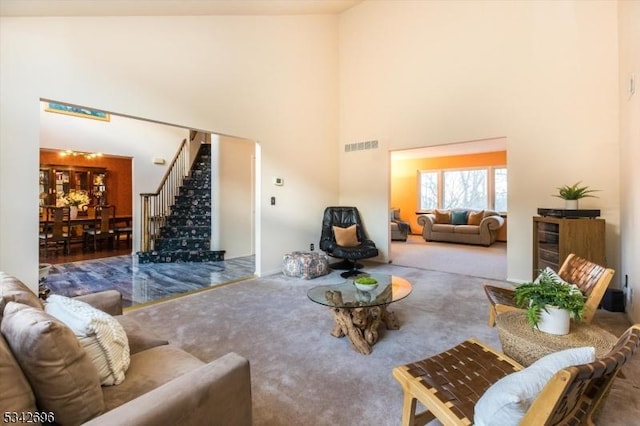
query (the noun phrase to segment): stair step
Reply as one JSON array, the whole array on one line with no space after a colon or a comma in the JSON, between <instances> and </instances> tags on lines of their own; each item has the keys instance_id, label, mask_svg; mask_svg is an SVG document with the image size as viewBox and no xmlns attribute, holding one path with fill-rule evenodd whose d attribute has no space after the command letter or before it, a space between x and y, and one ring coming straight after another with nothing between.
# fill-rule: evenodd
<instances>
[{"instance_id":1,"label":"stair step","mask_svg":"<svg viewBox=\"0 0 640 426\"><path fill-rule=\"evenodd\" d=\"M206 250L210 249L210 238L198 238L184 237L182 238L157 238L155 242L155 249L159 251L168 250L186 250L191 251Z\"/></svg>"},{"instance_id":2,"label":"stair step","mask_svg":"<svg viewBox=\"0 0 640 426\"><path fill-rule=\"evenodd\" d=\"M177 194L179 195L174 196L174 205L187 206L197 206L202 204L207 205L210 209L211 203L211 198L209 190L203 190L206 191L206 195L200 195L193 193Z\"/></svg>"},{"instance_id":3,"label":"stair step","mask_svg":"<svg viewBox=\"0 0 640 426\"><path fill-rule=\"evenodd\" d=\"M224 257L225 251L214 251L210 250L202 251L176 250L171 250L167 251L137 252L139 263L161 263L184 262L207 262L212 261L216 262L220 261L224 261Z\"/></svg>"},{"instance_id":4,"label":"stair step","mask_svg":"<svg viewBox=\"0 0 640 426\"><path fill-rule=\"evenodd\" d=\"M194 238L210 238L210 233L211 229L209 225L203 226L179 226L163 227L160 232L160 238L183 238L187 237Z\"/></svg>"},{"instance_id":5,"label":"stair step","mask_svg":"<svg viewBox=\"0 0 640 426\"><path fill-rule=\"evenodd\" d=\"M195 214L200 215L211 215L211 202L204 202L204 203L194 204L186 204L182 205L176 204L172 207L171 212L171 216L180 215L180 216L193 215Z\"/></svg>"},{"instance_id":6,"label":"stair step","mask_svg":"<svg viewBox=\"0 0 640 426\"><path fill-rule=\"evenodd\" d=\"M210 188L187 188L183 186L179 188L179 191L177 196L182 197L187 197L210 198L211 196L211 192Z\"/></svg>"}]
</instances>

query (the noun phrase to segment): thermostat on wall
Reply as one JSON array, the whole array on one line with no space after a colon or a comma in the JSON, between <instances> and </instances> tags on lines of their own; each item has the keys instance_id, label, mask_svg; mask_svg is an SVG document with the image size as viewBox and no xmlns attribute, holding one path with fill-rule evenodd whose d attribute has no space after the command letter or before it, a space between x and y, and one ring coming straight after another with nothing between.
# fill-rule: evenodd
<instances>
[{"instance_id":1,"label":"thermostat on wall","mask_svg":"<svg viewBox=\"0 0 640 426\"><path fill-rule=\"evenodd\" d=\"M273 184L277 186L283 186L284 183L283 179L278 177L274 177L273 180Z\"/></svg>"}]
</instances>

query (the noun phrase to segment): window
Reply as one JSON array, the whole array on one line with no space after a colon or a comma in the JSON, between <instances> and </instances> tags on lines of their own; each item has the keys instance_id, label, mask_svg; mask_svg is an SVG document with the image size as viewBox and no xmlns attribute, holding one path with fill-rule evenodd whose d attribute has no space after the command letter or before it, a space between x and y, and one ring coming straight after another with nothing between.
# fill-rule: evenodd
<instances>
[{"instance_id":1,"label":"window","mask_svg":"<svg viewBox=\"0 0 640 426\"><path fill-rule=\"evenodd\" d=\"M479 210L486 209L488 205L487 169L476 169L474 170L466 170L444 171L443 178L443 201L442 206L447 209L460 207L464 207Z\"/></svg>"},{"instance_id":2,"label":"window","mask_svg":"<svg viewBox=\"0 0 640 426\"><path fill-rule=\"evenodd\" d=\"M427 210L433 209L438 207L438 172L428 172L420 172L420 209Z\"/></svg>"},{"instance_id":3,"label":"window","mask_svg":"<svg viewBox=\"0 0 640 426\"><path fill-rule=\"evenodd\" d=\"M494 210L503 212L507 212L507 169L504 167L500 168L494 168L494 192Z\"/></svg>"},{"instance_id":4,"label":"window","mask_svg":"<svg viewBox=\"0 0 640 426\"><path fill-rule=\"evenodd\" d=\"M431 210L435 208L467 208L479 210L490 209L502 212L507 212L507 167L482 167L484 168L439 170L419 171L419 210Z\"/></svg>"}]
</instances>

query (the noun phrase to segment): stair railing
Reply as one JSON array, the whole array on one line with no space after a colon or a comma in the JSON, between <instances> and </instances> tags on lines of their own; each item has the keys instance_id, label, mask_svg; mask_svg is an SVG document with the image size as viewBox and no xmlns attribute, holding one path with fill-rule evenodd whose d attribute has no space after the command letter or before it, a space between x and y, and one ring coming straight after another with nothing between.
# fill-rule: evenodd
<instances>
[{"instance_id":1,"label":"stair railing","mask_svg":"<svg viewBox=\"0 0 640 426\"><path fill-rule=\"evenodd\" d=\"M182 184L190 169L190 164L189 145L184 138L172 162L168 168L156 192L152 193L141 193L141 251L146 252L154 250L155 240L158 237L161 227L165 225L167 217L170 213L171 208Z\"/></svg>"}]
</instances>

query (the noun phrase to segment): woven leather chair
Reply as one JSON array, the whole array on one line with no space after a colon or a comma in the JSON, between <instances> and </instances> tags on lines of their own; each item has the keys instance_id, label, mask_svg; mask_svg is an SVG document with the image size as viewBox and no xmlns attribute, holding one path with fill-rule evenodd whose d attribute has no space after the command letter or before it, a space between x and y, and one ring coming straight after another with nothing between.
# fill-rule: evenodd
<instances>
[{"instance_id":1,"label":"woven leather chair","mask_svg":"<svg viewBox=\"0 0 640 426\"><path fill-rule=\"evenodd\" d=\"M582 322L590 323L594 316L609 284L615 272L613 269L603 267L578 256L574 254L569 254L558 272L559 276L565 281L576 285L587 298L585 302L584 310ZM484 289L489 301L489 314L488 323L490 327L494 327L496 314L521 309L516 306L514 298L515 290L485 284Z\"/></svg>"},{"instance_id":2,"label":"woven leather chair","mask_svg":"<svg viewBox=\"0 0 640 426\"><path fill-rule=\"evenodd\" d=\"M401 384L404 391L402 425L422 425L436 418L445 425L473 425L475 405L489 387L504 376L523 369L518 363L488 346L474 339L470 339L442 353L420 361L393 368L393 376ZM622 366L629 360L640 345L640 325L636 324L626 331L607 355L593 362L563 369L556 373L546 384L526 412L520 424L533 426L563 424L593 424L592 417L606 398L614 379ZM416 415L416 402L423 404L427 410Z\"/></svg>"},{"instance_id":3,"label":"woven leather chair","mask_svg":"<svg viewBox=\"0 0 640 426\"><path fill-rule=\"evenodd\" d=\"M375 257L378 255L378 250L373 241L369 239L362 222L358 211L356 207L343 207L327 207L324 212L321 237L319 245L320 249L323 250L330 256L344 259L343 262L335 263L329 266L333 269L347 269L340 275L344 278L361 273L359 270L363 265L357 263L358 260ZM345 228L355 224L356 226L356 233L358 244L354 246L345 247L337 244L333 230L333 226Z\"/></svg>"}]
</instances>

